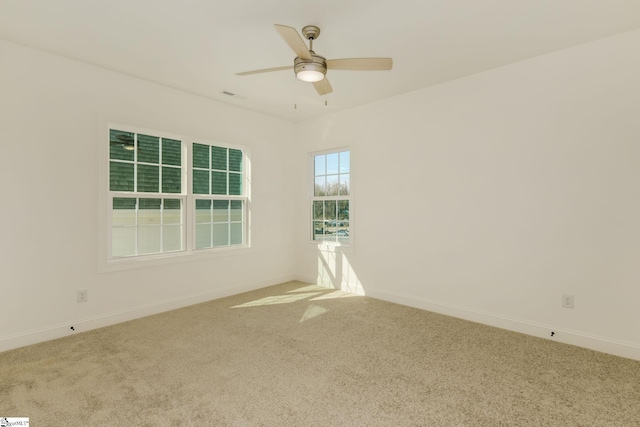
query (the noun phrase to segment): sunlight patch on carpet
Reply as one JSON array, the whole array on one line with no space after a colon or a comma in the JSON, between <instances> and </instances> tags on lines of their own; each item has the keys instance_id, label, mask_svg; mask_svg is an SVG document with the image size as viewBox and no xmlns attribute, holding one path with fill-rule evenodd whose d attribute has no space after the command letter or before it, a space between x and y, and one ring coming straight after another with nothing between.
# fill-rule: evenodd
<instances>
[{"instance_id":1,"label":"sunlight patch on carpet","mask_svg":"<svg viewBox=\"0 0 640 427\"><path fill-rule=\"evenodd\" d=\"M323 292L314 292L310 293L287 295L283 295L271 296L252 301L242 304L231 307L232 308L240 308L281 304L291 303L303 300L307 298L315 296L320 294Z\"/></svg>"},{"instance_id":2,"label":"sunlight patch on carpet","mask_svg":"<svg viewBox=\"0 0 640 427\"><path fill-rule=\"evenodd\" d=\"M310 301L327 300L329 299L346 298L354 297L359 296L352 293L344 291L338 290L310 299Z\"/></svg>"},{"instance_id":3,"label":"sunlight patch on carpet","mask_svg":"<svg viewBox=\"0 0 640 427\"><path fill-rule=\"evenodd\" d=\"M306 310L299 322L300 323L323 314L327 312L329 310L325 308L317 305L315 305L311 304Z\"/></svg>"}]
</instances>

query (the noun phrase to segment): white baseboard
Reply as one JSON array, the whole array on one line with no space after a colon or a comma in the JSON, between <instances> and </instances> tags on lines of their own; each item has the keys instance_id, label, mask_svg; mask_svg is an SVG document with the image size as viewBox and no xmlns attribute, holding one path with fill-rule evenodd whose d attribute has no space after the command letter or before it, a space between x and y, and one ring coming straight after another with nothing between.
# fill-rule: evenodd
<instances>
[{"instance_id":1,"label":"white baseboard","mask_svg":"<svg viewBox=\"0 0 640 427\"><path fill-rule=\"evenodd\" d=\"M458 306L421 298L376 290L366 289L366 295L370 297L451 316L508 330L577 346L640 361L640 345L634 343L622 341L571 330L556 327L552 325L547 325L470 309L465 307ZM552 338L550 332L555 332Z\"/></svg>"},{"instance_id":2,"label":"white baseboard","mask_svg":"<svg viewBox=\"0 0 640 427\"><path fill-rule=\"evenodd\" d=\"M75 333L87 331L120 323L180 308L258 289L277 284L295 280L294 276L290 276L221 289L211 292L193 295L175 299L162 301L114 312L94 317L79 319L65 323L3 337L0 337L0 352L55 339L64 337Z\"/></svg>"}]
</instances>

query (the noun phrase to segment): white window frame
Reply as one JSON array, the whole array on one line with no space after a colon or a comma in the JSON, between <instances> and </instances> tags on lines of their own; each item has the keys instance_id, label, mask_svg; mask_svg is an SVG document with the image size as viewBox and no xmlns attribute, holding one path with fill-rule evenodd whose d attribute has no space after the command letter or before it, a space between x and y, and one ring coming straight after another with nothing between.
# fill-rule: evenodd
<instances>
[{"instance_id":1,"label":"white window frame","mask_svg":"<svg viewBox=\"0 0 640 427\"><path fill-rule=\"evenodd\" d=\"M98 272L117 271L156 265L240 254L251 250L250 219L251 191L250 184L251 180L250 151L246 146L191 136L172 132L126 124L102 119L100 124L99 153L99 229ZM182 193L151 193L110 191L109 172L110 168L109 135L111 128L137 134L152 135L181 141L182 155L181 175L182 179ZM183 204L182 214L183 230L183 250L179 251L119 257L112 257L111 234L112 202L115 197L138 198L142 196L150 198L161 198L181 199ZM243 154L242 196L214 195L193 194L192 155L193 143L241 150ZM244 202L243 217L243 243L229 246L195 249L196 219L195 200L198 198L233 200L240 200Z\"/></svg>"},{"instance_id":2,"label":"white window frame","mask_svg":"<svg viewBox=\"0 0 640 427\"><path fill-rule=\"evenodd\" d=\"M308 208L307 223L307 242L315 247L328 248L340 248L347 251L351 250L354 246L354 239L355 235L354 230L353 211L353 194L354 158L353 149L347 146L312 152L308 155L308 188L309 200L307 204ZM345 152L349 151L349 195L329 196L315 196L315 160L316 156ZM334 201L349 201L349 241L346 243L340 241L324 240L314 240L314 210L313 206L315 201Z\"/></svg>"}]
</instances>

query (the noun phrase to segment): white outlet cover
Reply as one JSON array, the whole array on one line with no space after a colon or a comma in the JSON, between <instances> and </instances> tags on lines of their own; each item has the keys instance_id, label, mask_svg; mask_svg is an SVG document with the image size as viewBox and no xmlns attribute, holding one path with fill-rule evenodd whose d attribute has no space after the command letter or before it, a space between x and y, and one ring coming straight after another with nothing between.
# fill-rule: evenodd
<instances>
[{"instance_id":1,"label":"white outlet cover","mask_svg":"<svg viewBox=\"0 0 640 427\"><path fill-rule=\"evenodd\" d=\"M566 308L570 308L573 309L574 307L574 295L564 294L562 296L562 307Z\"/></svg>"},{"instance_id":2,"label":"white outlet cover","mask_svg":"<svg viewBox=\"0 0 640 427\"><path fill-rule=\"evenodd\" d=\"M77 291L77 303L81 303L89 301L88 300L88 291L86 290L81 290Z\"/></svg>"}]
</instances>

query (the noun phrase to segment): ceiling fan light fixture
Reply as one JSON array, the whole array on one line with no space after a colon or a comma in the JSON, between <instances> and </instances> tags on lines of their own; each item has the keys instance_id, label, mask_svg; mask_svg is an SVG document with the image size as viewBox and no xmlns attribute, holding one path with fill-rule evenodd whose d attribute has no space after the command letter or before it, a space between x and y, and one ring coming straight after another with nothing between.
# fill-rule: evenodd
<instances>
[{"instance_id":1,"label":"ceiling fan light fixture","mask_svg":"<svg viewBox=\"0 0 640 427\"><path fill-rule=\"evenodd\" d=\"M312 82L310 83L321 81L325 76L322 72L314 70L304 70L297 72L296 76L300 80L301 80L305 82Z\"/></svg>"},{"instance_id":2,"label":"ceiling fan light fixture","mask_svg":"<svg viewBox=\"0 0 640 427\"><path fill-rule=\"evenodd\" d=\"M320 81L324 79L327 70L325 60L323 57L312 53L312 59L308 60L299 58L296 58L294 62L294 70L297 78L302 81L312 83Z\"/></svg>"}]
</instances>

